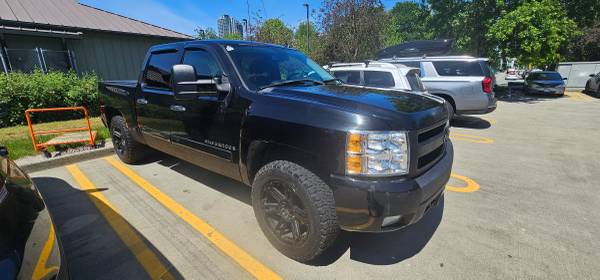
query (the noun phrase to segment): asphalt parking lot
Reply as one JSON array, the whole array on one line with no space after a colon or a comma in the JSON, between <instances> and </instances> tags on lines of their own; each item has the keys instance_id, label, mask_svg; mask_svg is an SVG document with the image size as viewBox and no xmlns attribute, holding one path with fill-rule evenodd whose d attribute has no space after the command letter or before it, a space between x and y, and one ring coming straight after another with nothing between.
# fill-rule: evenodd
<instances>
[{"instance_id":1,"label":"asphalt parking lot","mask_svg":"<svg viewBox=\"0 0 600 280\"><path fill-rule=\"evenodd\" d=\"M71 275L75 279L229 279L252 278L321 279L594 279L600 275L600 192L598 188L600 179L600 101L574 91L561 98L526 97L518 95L500 100L497 111L484 116L463 116L454 121L451 135L455 148L453 174L443 201L417 224L395 232L378 234L343 232L333 248L312 264L302 264L284 257L269 244L256 223L250 202L250 190L241 184L167 156L155 156L142 165L126 166L113 156L30 174L45 197L62 241Z\"/></svg>"}]
</instances>

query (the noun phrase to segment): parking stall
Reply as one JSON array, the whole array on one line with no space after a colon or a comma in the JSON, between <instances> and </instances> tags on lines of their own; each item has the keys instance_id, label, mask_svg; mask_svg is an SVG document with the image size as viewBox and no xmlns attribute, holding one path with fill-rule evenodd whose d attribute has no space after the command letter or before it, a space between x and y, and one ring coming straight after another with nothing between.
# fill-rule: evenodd
<instances>
[{"instance_id":1,"label":"parking stall","mask_svg":"<svg viewBox=\"0 0 600 280\"><path fill-rule=\"evenodd\" d=\"M559 279L570 278L590 279L599 272L595 261L600 256L598 252L599 216L594 210L600 199L595 188L599 176L598 149L594 148L600 134L589 119L597 113L598 100L580 98L577 93L568 93L566 98L504 99L496 112L483 116L461 116L454 121L450 136L455 146L455 161L444 199L418 223L398 231L376 234L343 232L332 248L314 262L303 264L286 258L270 245L257 224L251 206L249 188L237 182L159 153L141 165L125 165L112 156L30 174L47 199L66 253L73 278L185 279L335 279L388 278L443 279L520 278Z\"/></svg>"}]
</instances>

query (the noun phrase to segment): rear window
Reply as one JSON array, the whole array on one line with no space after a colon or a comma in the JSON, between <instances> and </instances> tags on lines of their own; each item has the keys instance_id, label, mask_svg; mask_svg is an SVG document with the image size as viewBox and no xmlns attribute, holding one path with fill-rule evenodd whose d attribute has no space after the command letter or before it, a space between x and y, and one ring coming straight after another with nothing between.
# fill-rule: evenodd
<instances>
[{"instance_id":1,"label":"rear window","mask_svg":"<svg viewBox=\"0 0 600 280\"><path fill-rule=\"evenodd\" d=\"M409 67L416 68L421 68L420 62L418 61L403 61L399 63Z\"/></svg>"},{"instance_id":2,"label":"rear window","mask_svg":"<svg viewBox=\"0 0 600 280\"><path fill-rule=\"evenodd\" d=\"M334 77L340 80L344 83L354 85L360 85L360 71L333 71L332 73Z\"/></svg>"},{"instance_id":3,"label":"rear window","mask_svg":"<svg viewBox=\"0 0 600 280\"><path fill-rule=\"evenodd\" d=\"M364 71L364 80L365 86L387 88L396 86L395 85L395 84L393 76L390 72L374 71Z\"/></svg>"},{"instance_id":4,"label":"rear window","mask_svg":"<svg viewBox=\"0 0 600 280\"><path fill-rule=\"evenodd\" d=\"M425 91L425 88L419 76L419 71L417 70L412 70L407 73L406 77L410 86L411 90L416 91Z\"/></svg>"},{"instance_id":5,"label":"rear window","mask_svg":"<svg viewBox=\"0 0 600 280\"><path fill-rule=\"evenodd\" d=\"M562 78L560 74L556 72L550 73L544 73L534 72L530 74L529 73L528 80L562 80Z\"/></svg>"},{"instance_id":6,"label":"rear window","mask_svg":"<svg viewBox=\"0 0 600 280\"><path fill-rule=\"evenodd\" d=\"M479 61L432 61L433 65L440 76L487 76L481 66Z\"/></svg>"}]
</instances>

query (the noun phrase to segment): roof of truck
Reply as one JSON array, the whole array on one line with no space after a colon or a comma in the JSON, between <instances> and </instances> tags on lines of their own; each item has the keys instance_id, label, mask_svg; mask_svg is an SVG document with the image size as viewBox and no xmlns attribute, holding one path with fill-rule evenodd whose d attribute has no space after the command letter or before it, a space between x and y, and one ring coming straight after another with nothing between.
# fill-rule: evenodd
<instances>
[{"instance_id":1,"label":"roof of truck","mask_svg":"<svg viewBox=\"0 0 600 280\"><path fill-rule=\"evenodd\" d=\"M221 45L230 45L234 46L238 45L257 46L263 46L283 48L290 49L294 49L285 46L252 41L238 40L211 39L205 40L192 40L176 42L164 44L156 45L151 48L152 50L161 49L167 47L184 46L196 44Z\"/></svg>"}]
</instances>

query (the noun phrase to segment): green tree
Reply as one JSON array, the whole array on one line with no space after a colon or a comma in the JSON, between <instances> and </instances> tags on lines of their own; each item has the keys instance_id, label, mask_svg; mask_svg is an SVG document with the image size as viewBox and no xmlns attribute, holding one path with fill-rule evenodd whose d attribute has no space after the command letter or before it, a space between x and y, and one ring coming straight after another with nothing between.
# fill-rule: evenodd
<instances>
[{"instance_id":1,"label":"green tree","mask_svg":"<svg viewBox=\"0 0 600 280\"><path fill-rule=\"evenodd\" d=\"M262 42L282 45L287 46L291 46L293 41L293 31L289 28L279 19L268 19L258 27L256 34L256 41Z\"/></svg>"},{"instance_id":2,"label":"green tree","mask_svg":"<svg viewBox=\"0 0 600 280\"><path fill-rule=\"evenodd\" d=\"M381 32L385 24L386 16L383 6L380 0L324 0L322 7L321 23L323 31L323 35L321 41L323 45L323 56L330 61L355 61L373 58L376 52L383 47Z\"/></svg>"},{"instance_id":3,"label":"green tree","mask_svg":"<svg viewBox=\"0 0 600 280\"><path fill-rule=\"evenodd\" d=\"M200 40L212 39L216 39L219 38L216 33L215 30L209 27L207 28L197 28L195 29L196 35L195 37Z\"/></svg>"},{"instance_id":4,"label":"green tree","mask_svg":"<svg viewBox=\"0 0 600 280\"><path fill-rule=\"evenodd\" d=\"M600 19L600 1L596 0L559 0L561 4L565 7L566 12L569 17L575 21L580 28L589 27L594 26L595 22Z\"/></svg>"},{"instance_id":5,"label":"green tree","mask_svg":"<svg viewBox=\"0 0 600 280\"><path fill-rule=\"evenodd\" d=\"M525 2L515 9L505 14L490 27L486 37L496 43L504 57L516 57L521 64L542 67L556 64L561 58L560 51L562 46L567 44L569 40L579 34L577 27L574 21L568 18L562 6L555 0L534 0Z\"/></svg>"},{"instance_id":6,"label":"green tree","mask_svg":"<svg viewBox=\"0 0 600 280\"><path fill-rule=\"evenodd\" d=\"M299 24L299 25L294 34L294 47L303 52L310 57L314 59L317 55L319 51L320 47L319 34L316 28L314 22L307 26L307 22L303 22ZM309 36L309 43L307 46L307 32Z\"/></svg>"},{"instance_id":7,"label":"green tree","mask_svg":"<svg viewBox=\"0 0 600 280\"><path fill-rule=\"evenodd\" d=\"M569 46L568 51L569 59L579 61L600 61L600 20L595 25L588 27L582 28L582 35L574 40Z\"/></svg>"},{"instance_id":8,"label":"green tree","mask_svg":"<svg viewBox=\"0 0 600 280\"><path fill-rule=\"evenodd\" d=\"M224 35L223 39L230 40L243 40L242 36L240 34L236 33L227 33L229 34L225 34L225 37Z\"/></svg>"},{"instance_id":9,"label":"green tree","mask_svg":"<svg viewBox=\"0 0 600 280\"><path fill-rule=\"evenodd\" d=\"M513 10L524 0L455 0L451 1L445 0L428 0L431 11L431 19L428 26L432 31L435 38L445 38L454 39L455 43L455 50L462 54L469 54L479 56L494 56L496 45L486 35L490 27L507 11Z\"/></svg>"},{"instance_id":10,"label":"green tree","mask_svg":"<svg viewBox=\"0 0 600 280\"><path fill-rule=\"evenodd\" d=\"M388 12L387 21L383 30L383 43L385 47L394 45L408 41L417 40L427 40L433 38L433 32L428 26L431 17L430 12L425 6L412 2L399 2Z\"/></svg>"}]
</instances>

